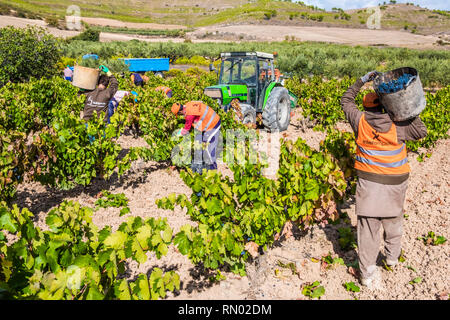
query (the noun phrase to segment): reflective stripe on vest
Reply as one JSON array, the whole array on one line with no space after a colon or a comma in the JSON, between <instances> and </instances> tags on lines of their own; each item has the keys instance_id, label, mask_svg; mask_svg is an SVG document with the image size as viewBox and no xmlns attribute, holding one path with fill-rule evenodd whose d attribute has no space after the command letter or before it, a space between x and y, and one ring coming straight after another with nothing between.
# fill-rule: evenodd
<instances>
[{"instance_id":1,"label":"reflective stripe on vest","mask_svg":"<svg viewBox=\"0 0 450 320\"><path fill-rule=\"evenodd\" d=\"M388 163L378 162L373 161L369 159L363 158L359 156L356 156L356 160L358 161L366 164L378 166L386 168L394 168L399 167L407 163L408 161L408 159L404 159L397 162Z\"/></svg>"},{"instance_id":2,"label":"reflective stripe on vest","mask_svg":"<svg viewBox=\"0 0 450 320\"><path fill-rule=\"evenodd\" d=\"M204 110L203 114L198 122L196 123L195 128L198 130L200 130L201 126L203 123L203 121L207 115L209 111L209 106L206 106L205 110Z\"/></svg>"},{"instance_id":3,"label":"reflective stripe on vest","mask_svg":"<svg viewBox=\"0 0 450 320\"><path fill-rule=\"evenodd\" d=\"M214 127L218 122L220 119L213 109L206 105L205 104L206 109L205 107L203 114L200 119L195 125L195 129L199 130L200 131L208 131L214 128Z\"/></svg>"},{"instance_id":4,"label":"reflective stripe on vest","mask_svg":"<svg viewBox=\"0 0 450 320\"><path fill-rule=\"evenodd\" d=\"M378 174L387 175L402 174L410 172L405 144L399 144L397 140L397 135L396 126L393 124L388 132L384 133L376 132L368 123L365 119L364 113L360 120L358 130L356 158L355 159L355 168L362 171Z\"/></svg>"},{"instance_id":5,"label":"reflective stripe on vest","mask_svg":"<svg viewBox=\"0 0 450 320\"><path fill-rule=\"evenodd\" d=\"M200 116L200 119L194 123L194 128L200 131L208 131L213 129L215 125L219 122L220 118L214 110L202 102L200 101L191 101L185 105L186 110L185 115L191 115Z\"/></svg>"}]
</instances>

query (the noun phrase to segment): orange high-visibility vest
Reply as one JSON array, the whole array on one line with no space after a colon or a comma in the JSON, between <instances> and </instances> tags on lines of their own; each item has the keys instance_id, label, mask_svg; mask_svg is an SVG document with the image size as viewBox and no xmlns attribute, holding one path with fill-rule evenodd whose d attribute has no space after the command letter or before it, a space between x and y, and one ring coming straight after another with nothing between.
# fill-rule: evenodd
<instances>
[{"instance_id":1,"label":"orange high-visibility vest","mask_svg":"<svg viewBox=\"0 0 450 320\"><path fill-rule=\"evenodd\" d=\"M157 91L161 91L165 93L164 94L167 96L168 95L170 91L172 91L169 87L161 86L158 87L154 89Z\"/></svg>"},{"instance_id":2,"label":"orange high-visibility vest","mask_svg":"<svg viewBox=\"0 0 450 320\"><path fill-rule=\"evenodd\" d=\"M194 122L194 128L200 131L207 131L212 130L215 126L220 120L220 118L214 110L210 107L200 101L191 101L184 106L186 115L199 116L200 118L198 121Z\"/></svg>"},{"instance_id":3,"label":"orange high-visibility vest","mask_svg":"<svg viewBox=\"0 0 450 320\"><path fill-rule=\"evenodd\" d=\"M355 163L355 169L371 173L386 175L396 175L410 173L410 168L408 163L406 147L405 143L401 144L398 143L396 126L393 124L388 132L384 133L379 133L368 124L363 113L360 120L358 130L357 147Z\"/></svg>"}]
</instances>

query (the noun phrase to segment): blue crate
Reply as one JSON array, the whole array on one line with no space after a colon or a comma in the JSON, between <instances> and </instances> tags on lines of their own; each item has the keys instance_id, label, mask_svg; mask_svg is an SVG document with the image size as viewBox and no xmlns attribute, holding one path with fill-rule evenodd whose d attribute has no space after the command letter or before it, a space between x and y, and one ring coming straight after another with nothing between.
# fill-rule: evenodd
<instances>
[{"instance_id":1,"label":"blue crate","mask_svg":"<svg viewBox=\"0 0 450 320\"><path fill-rule=\"evenodd\" d=\"M124 62L128 67L130 72L144 72L151 71L155 72L168 71L170 66L169 65L169 58L118 58L125 61Z\"/></svg>"}]
</instances>

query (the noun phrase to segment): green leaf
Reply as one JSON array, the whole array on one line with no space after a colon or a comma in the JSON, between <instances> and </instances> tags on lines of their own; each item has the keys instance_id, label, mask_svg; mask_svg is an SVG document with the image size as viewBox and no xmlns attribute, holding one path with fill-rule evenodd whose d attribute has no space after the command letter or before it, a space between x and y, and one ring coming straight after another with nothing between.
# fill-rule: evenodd
<instances>
[{"instance_id":1,"label":"green leaf","mask_svg":"<svg viewBox=\"0 0 450 320\"><path fill-rule=\"evenodd\" d=\"M125 242L127 239L127 235L124 233L120 231L116 231L116 232L110 235L104 240L104 244L109 247L116 249L122 248L124 246Z\"/></svg>"},{"instance_id":2,"label":"green leaf","mask_svg":"<svg viewBox=\"0 0 450 320\"><path fill-rule=\"evenodd\" d=\"M162 236L162 240L167 243L169 243L172 239L172 230L169 225L167 225L163 232Z\"/></svg>"},{"instance_id":3,"label":"green leaf","mask_svg":"<svg viewBox=\"0 0 450 320\"><path fill-rule=\"evenodd\" d=\"M401 250L401 253L398 259L399 262L404 263L406 260L406 258L405 258L403 250Z\"/></svg>"},{"instance_id":4,"label":"green leaf","mask_svg":"<svg viewBox=\"0 0 450 320\"><path fill-rule=\"evenodd\" d=\"M129 213L130 212L130 208L129 207L125 207L121 209L120 212L119 217L120 215L120 217Z\"/></svg>"},{"instance_id":5,"label":"green leaf","mask_svg":"<svg viewBox=\"0 0 450 320\"><path fill-rule=\"evenodd\" d=\"M383 259L382 263L383 262L384 269L390 272L391 272L394 270L387 264L386 260Z\"/></svg>"},{"instance_id":6,"label":"green leaf","mask_svg":"<svg viewBox=\"0 0 450 320\"><path fill-rule=\"evenodd\" d=\"M414 278L411 282L410 280L409 284L417 284L422 282L422 278L421 277L418 277Z\"/></svg>"},{"instance_id":7,"label":"green leaf","mask_svg":"<svg viewBox=\"0 0 450 320\"><path fill-rule=\"evenodd\" d=\"M7 212L5 208L1 208L1 210L4 212L0 212L1 216L0 217L0 229L4 229L12 233L14 233L17 231L17 227L16 226L11 218L10 214Z\"/></svg>"},{"instance_id":8,"label":"green leaf","mask_svg":"<svg viewBox=\"0 0 450 320\"><path fill-rule=\"evenodd\" d=\"M217 213L222 212L222 209L223 203L218 200L220 199L214 198L209 198L206 203L207 205L207 209L209 213L213 214Z\"/></svg>"},{"instance_id":9,"label":"green leaf","mask_svg":"<svg viewBox=\"0 0 450 320\"><path fill-rule=\"evenodd\" d=\"M359 292L360 291L360 287L359 287L353 282L347 282L349 283L345 283L344 286L345 287L347 291L355 292Z\"/></svg>"},{"instance_id":10,"label":"green leaf","mask_svg":"<svg viewBox=\"0 0 450 320\"><path fill-rule=\"evenodd\" d=\"M168 250L168 248L166 244L164 243L160 243L158 246L158 251L161 255L165 256L167 254Z\"/></svg>"},{"instance_id":11,"label":"green leaf","mask_svg":"<svg viewBox=\"0 0 450 320\"><path fill-rule=\"evenodd\" d=\"M415 268L411 266L407 266L408 269L414 272L417 272Z\"/></svg>"},{"instance_id":12,"label":"green leaf","mask_svg":"<svg viewBox=\"0 0 450 320\"><path fill-rule=\"evenodd\" d=\"M184 231L180 231L182 232L177 233L175 237L174 238L173 242L177 247L181 254L186 255L189 253L191 246L191 242L186 235Z\"/></svg>"},{"instance_id":13,"label":"green leaf","mask_svg":"<svg viewBox=\"0 0 450 320\"><path fill-rule=\"evenodd\" d=\"M129 289L128 282L126 279L122 279L117 281L119 282L118 286L116 281L115 288L115 295L121 300L130 300L132 299L131 296Z\"/></svg>"},{"instance_id":14,"label":"green leaf","mask_svg":"<svg viewBox=\"0 0 450 320\"><path fill-rule=\"evenodd\" d=\"M443 244L448 240L443 236L438 236L434 242L434 245L438 245Z\"/></svg>"},{"instance_id":15,"label":"green leaf","mask_svg":"<svg viewBox=\"0 0 450 320\"><path fill-rule=\"evenodd\" d=\"M134 253L134 257L136 261L140 264L142 264L146 262L147 261L147 257L145 253L137 241L133 241L132 245L132 249Z\"/></svg>"},{"instance_id":16,"label":"green leaf","mask_svg":"<svg viewBox=\"0 0 450 320\"><path fill-rule=\"evenodd\" d=\"M322 286L320 286L313 290L313 291L311 295L312 298L318 298L322 296L325 292L325 288Z\"/></svg>"},{"instance_id":17,"label":"green leaf","mask_svg":"<svg viewBox=\"0 0 450 320\"><path fill-rule=\"evenodd\" d=\"M89 286L88 292L86 296L86 299L89 300L102 300L104 299L104 295L100 292L96 286Z\"/></svg>"},{"instance_id":18,"label":"green leaf","mask_svg":"<svg viewBox=\"0 0 450 320\"><path fill-rule=\"evenodd\" d=\"M135 293L137 294L140 300L150 300L150 290L147 276L144 274L140 274L137 280L136 281L137 286L135 287L136 291Z\"/></svg>"},{"instance_id":19,"label":"green leaf","mask_svg":"<svg viewBox=\"0 0 450 320\"><path fill-rule=\"evenodd\" d=\"M319 190L318 188L308 191L305 195L305 200L310 200L315 201L319 199Z\"/></svg>"},{"instance_id":20,"label":"green leaf","mask_svg":"<svg viewBox=\"0 0 450 320\"><path fill-rule=\"evenodd\" d=\"M162 241L161 235L159 234L154 234L151 238L151 245L155 247L161 243Z\"/></svg>"},{"instance_id":21,"label":"green leaf","mask_svg":"<svg viewBox=\"0 0 450 320\"><path fill-rule=\"evenodd\" d=\"M148 248L148 239L150 238L152 231L152 229L150 225L146 224L137 229L137 232L135 236L135 240L137 240L144 250L147 250Z\"/></svg>"}]
</instances>

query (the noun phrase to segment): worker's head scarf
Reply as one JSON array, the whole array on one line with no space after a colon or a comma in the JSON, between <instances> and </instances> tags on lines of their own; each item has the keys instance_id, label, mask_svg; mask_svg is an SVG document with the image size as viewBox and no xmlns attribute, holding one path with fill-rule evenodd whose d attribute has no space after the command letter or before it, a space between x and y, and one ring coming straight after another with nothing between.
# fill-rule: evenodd
<instances>
[{"instance_id":1,"label":"worker's head scarf","mask_svg":"<svg viewBox=\"0 0 450 320\"><path fill-rule=\"evenodd\" d=\"M370 92L363 97L363 106L366 108L372 108L377 107L381 105L380 102L378 95L374 92Z\"/></svg>"},{"instance_id":2,"label":"worker's head scarf","mask_svg":"<svg viewBox=\"0 0 450 320\"><path fill-rule=\"evenodd\" d=\"M176 103L174 103L171 108L171 112L175 115L179 114L183 109L183 105Z\"/></svg>"}]
</instances>

